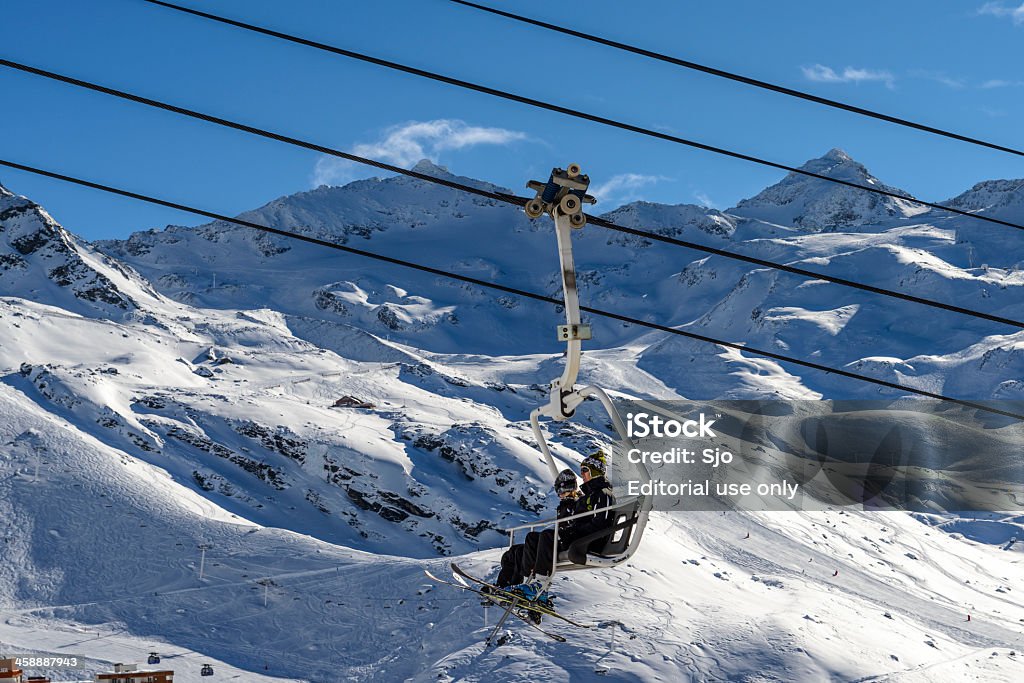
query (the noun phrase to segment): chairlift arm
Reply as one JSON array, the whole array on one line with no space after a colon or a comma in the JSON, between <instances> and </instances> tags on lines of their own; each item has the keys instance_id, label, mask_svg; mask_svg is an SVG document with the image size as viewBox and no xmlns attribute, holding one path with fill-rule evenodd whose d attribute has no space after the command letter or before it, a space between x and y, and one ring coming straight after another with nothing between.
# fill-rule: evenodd
<instances>
[{"instance_id":1,"label":"chairlift arm","mask_svg":"<svg viewBox=\"0 0 1024 683\"><path fill-rule=\"evenodd\" d=\"M591 338L590 326L581 323L575 264L573 258L571 233L585 225L586 219L582 209L585 203L595 204L595 198L586 194L590 181L589 177L582 173L578 164L570 164L567 169L553 168L547 182L531 181L526 185L537 192L536 197L525 205L526 215L535 219L547 212L554 221L558 250L566 324L558 326L557 338L566 343L565 365L562 375L549 384L549 402L541 408L541 414L556 420L572 418L575 406L565 400L573 391L579 369L583 341Z\"/></svg>"}]
</instances>

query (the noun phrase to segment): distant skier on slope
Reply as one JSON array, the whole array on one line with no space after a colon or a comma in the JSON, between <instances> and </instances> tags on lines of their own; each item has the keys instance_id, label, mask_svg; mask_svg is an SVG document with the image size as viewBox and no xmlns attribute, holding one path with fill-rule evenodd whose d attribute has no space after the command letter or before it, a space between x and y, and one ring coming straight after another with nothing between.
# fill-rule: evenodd
<instances>
[{"instance_id":1,"label":"distant skier on slope","mask_svg":"<svg viewBox=\"0 0 1024 683\"><path fill-rule=\"evenodd\" d=\"M554 530L547 529L540 532L529 532L523 543L512 546L502 555L500 572L495 582L497 586L505 588L514 587L530 599L538 599L539 586L522 583L526 578L538 574L549 575L553 564ZM555 490L560 499L557 515L559 519L614 505L614 498L611 487L605 478L606 458L603 452L597 451L587 457L581 464L580 469L583 480L582 492L576 491L576 477L570 469L563 470L556 479ZM614 514L609 511L559 524L558 551L564 551L577 539L608 527L614 522ZM605 539L599 539L595 544L602 544Z\"/></svg>"}]
</instances>

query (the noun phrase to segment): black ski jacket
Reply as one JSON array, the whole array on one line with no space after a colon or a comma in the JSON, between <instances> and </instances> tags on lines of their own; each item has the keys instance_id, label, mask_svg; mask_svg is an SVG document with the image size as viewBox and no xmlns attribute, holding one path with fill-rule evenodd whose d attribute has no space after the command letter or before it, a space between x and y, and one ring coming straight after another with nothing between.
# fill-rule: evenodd
<instances>
[{"instance_id":1,"label":"black ski jacket","mask_svg":"<svg viewBox=\"0 0 1024 683\"><path fill-rule=\"evenodd\" d=\"M575 538L574 532L574 528L582 519L563 522L558 525L559 543L559 550L563 551L567 549L571 539ZM556 517L560 519L574 515L578 512L577 506L581 498L578 493L576 496L559 500Z\"/></svg>"},{"instance_id":2,"label":"black ski jacket","mask_svg":"<svg viewBox=\"0 0 1024 683\"><path fill-rule=\"evenodd\" d=\"M574 514L578 514L607 507L614 504L615 500L612 489L608 481L603 477L595 477L581 486L582 494L576 501ZM582 517L574 521L565 538L566 547L576 540L591 533L609 528L614 522L615 516L614 511L606 511L587 517ZM608 539L602 538L590 544L595 548L602 546Z\"/></svg>"},{"instance_id":3,"label":"black ski jacket","mask_svg":"<svg viewBox=\"0 0 1024 683\"><path fill-rule=\"evenodd\" d=\"M576 507L579 496L564 499L560 499L557 509L556 515L559 519L576 514ZM572 522L566 522L559 526L564 529L566 525L571 525Z\"/></svg>"}]
</instances>

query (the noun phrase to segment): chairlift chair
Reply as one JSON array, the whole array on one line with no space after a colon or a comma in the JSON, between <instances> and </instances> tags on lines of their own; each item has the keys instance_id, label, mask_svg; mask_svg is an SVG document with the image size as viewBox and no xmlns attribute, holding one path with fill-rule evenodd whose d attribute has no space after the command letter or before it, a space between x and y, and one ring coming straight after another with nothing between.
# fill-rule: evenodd
<instances>
[{"instance_id":1,"label":"chairlift chair","mask_svg":"<svg viewBox=\"0 0 1024 683\"><path fill-rule=\"evenodd\" d=\"M150 652L147 662L150 665L160 664L161 660L160 656L155 652Z\"/></svg>"},{"instance_id":2,"label":"chairlift chair","mask_svg":"<svg viewBox=\"0 0 1024 683\"><path fill-rule=\"evenodd\" d=\"M201 676L205 677L214 675L214 670L212 666L208 664L204 664L201 669Z\"/></svg>"},{"instance_id":3,"label":"chairlift chair","mask_svg":"<svg viewBox=\"0 0 1024 683\"><path fill-rule=\"evenodd\" d=\"M561 376L550 383L548 403L532 411L530 418L533 433L553 478L557 477L558 469L540 426L540 417L561 421L573 418L576 408L588 398L597 398L609 416L620 445L628 450L633 444L607 393L597 386L575 387L580 365L582 341L591 339L590 325L582 325L571 239L571 230L583 228L587 221L582 212L583 204L592 204L597 201L586 193L590 180L575 163L566 169L554 168L547 183L532 181L527 186L538 194L525 207L528 217L535 218L548 212L554 219L562 277L566 323L557 327L558 340L566 342L565 367ZM551 582L557 571L612 567L627 561L639 546L651 506L650 497L640 496L620 501L609 507L562 519L549 519L508 529L511 546L515 541L515 532L552 525L555 532L554 544L557 550L559 525L573 519L613 510L614 522L607 528L576 540L566 551L554 553L553 567L546 584ZM639 464L640 475L649 480L650 476L643 464ZM590 547L603 539L605 543Z\"/></svg>"}]
</instances>

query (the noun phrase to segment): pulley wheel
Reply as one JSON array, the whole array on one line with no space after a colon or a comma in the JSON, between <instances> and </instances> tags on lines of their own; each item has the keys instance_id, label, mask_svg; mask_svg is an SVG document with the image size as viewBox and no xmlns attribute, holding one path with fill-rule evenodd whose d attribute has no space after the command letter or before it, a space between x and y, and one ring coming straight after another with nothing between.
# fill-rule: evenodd
<instances>
[{"instance_id":1,"label":"pulley wheel","mask_svg":"<svg viewBox=\"0 0 1024 683\"><path fill-rule=\"evenodd\" d=\"M559 207L564 215L571 215L577 213L581 210L582 204L580 198L573 194L566 194L560 201Z\"/></svg>"}]
</instances>

